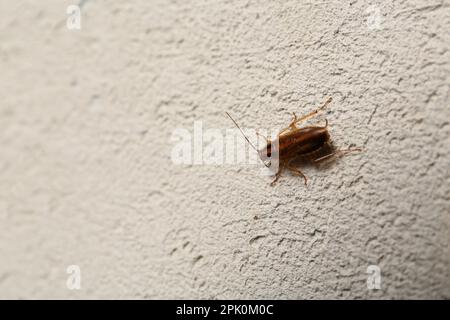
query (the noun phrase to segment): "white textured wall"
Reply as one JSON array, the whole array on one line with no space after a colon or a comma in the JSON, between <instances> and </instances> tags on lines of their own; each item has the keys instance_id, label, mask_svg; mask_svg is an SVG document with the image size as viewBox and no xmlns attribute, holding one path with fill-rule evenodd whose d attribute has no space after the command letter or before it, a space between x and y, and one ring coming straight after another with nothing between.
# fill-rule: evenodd
<instances>
[{"instance_id":1,"label":"white textured wall","mask_svg":"<svg viewBox=\"0 0 450 320\"><path fill-rule=\"evenodd\" d=\"M450 298L450 171L450 4L448 0L370 1L173 1L151 0L115 1L87 0L82 5L82 30L68 31L65 24L67 1L0 1L0 298L446 298ZM335 99L326 115L335 144L364 146L366 152L342 159L327 169L304 168L311 184L306 189L301 179L287 173L274 188L252 165L182 166L170 162L172 132L176 128L192 129L195 120L202 120L205 128L232 128L232 124L223 114L229 110L244 127L284 127L293 111L304 115L330 95ZM382 269L382 290L370 292L366 285L366 267L374 263ZM73 264L81 266L81 291L66 289L66 267Z\"/></svg>"}]
</instances>

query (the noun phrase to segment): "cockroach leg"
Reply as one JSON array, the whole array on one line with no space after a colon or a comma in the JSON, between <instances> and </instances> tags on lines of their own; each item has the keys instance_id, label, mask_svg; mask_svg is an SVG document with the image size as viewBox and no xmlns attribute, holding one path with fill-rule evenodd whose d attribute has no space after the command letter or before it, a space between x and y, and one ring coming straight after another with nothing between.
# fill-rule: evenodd
<instances>
[{"instance_id":1,"label":"cockroach leg","mask_svg":"<svg viewBox=\"0 0 450 320\"><path fill-rule=\"evenodd\" d=\"M290 123L289 126L280 131L279 134L280 135L286 132L286 131L293 130L297 129L296 123L298 120L298 118L295 112L293 112L293 118Z\"/></svg>"},{"instance_id":2,"label":"cockroach leg","mask_svg":"<svg viewBox=\"0 0 450 320\"><path fill-rule=\"evenodd\" d=\"M296 114L297 113L293 112L293 119L289 125L289 126L291 129L295 129L297 128L296 123L298 119Z\"/></svg>"},{"instance_id":3,"label":"cockroach leg","mask_svg":"<svg viewBox=\"0 0 450 320\"><path fill-rule=\"evenodd\" d=\"M287 168L294 174L300 176L302 176L304 179L305 186L307 186L307 180L308 180L306 176L304 175L302 171L297 168L296 168L292 166L288 165Z\"/></svg>"},{"instance_id":4,"label":"cockroach leg","mask_svg":"<svg viewBox=\"0 0 450 320\"><path fill-rule=\"evenodd\" d=\"M306 115L300 118L297 117L295 113L293 113L294 118L289 125L289 126L280 131L280 135L291 129L296 129L297 127L296 125L301 122L305 121L317 115L321 110L325 109L328 104L333 100L330 96L325 103L322 106Z\"/></svg>"},{"instance_id":5,"label":"cockroach leg","mask_svg":"<svg viewBox=\"0 0 450 320\"><path fill-rule=\"evenodd\" d=\"M283 168L284 167L280 165L280 167L279 167L274 179L271 183L271 184L269 185L274 186L276 182L277 182L281 175Z\"/></svg>"},{"instance_id":6,"label":"cockroach leg","mask_svg":"<svg viewBox=\"0 0 450 320\"><path fill-rule=\"evenodd\" d=\"M313 161L316 163L318 163L326 160L330 160L334 158L341 157L349 153L354 152L360 152L363 150L360 148L352 148L348 147L350 148L337 150L334 152L329 154L318 158Z\"/></svg>"},{"instance_id":7,"label":"cockroach leg","mask_svg":"<svg viewBox=\"0 0 450 320\"><path fill-rule=\"evenodd\" d=\"M315 116L321 111L326 108L326 107L332 100L332 98L330 96L325 103L322 106L308 114L296 120L294 124L296 124L300 122L305 121Z\"/></svg>"},{"instance_id":8,"label":"cockroach leg","mask_svg":"<svg viewBox=\"0 0 450 320\"><path fill-rule=\"evenodd\" d=\"M277 134L280 135L281 135L287 131L291 130L291 129L290 125L289 127L287 127L282 130Z\"/></svg>"}]
</instances>

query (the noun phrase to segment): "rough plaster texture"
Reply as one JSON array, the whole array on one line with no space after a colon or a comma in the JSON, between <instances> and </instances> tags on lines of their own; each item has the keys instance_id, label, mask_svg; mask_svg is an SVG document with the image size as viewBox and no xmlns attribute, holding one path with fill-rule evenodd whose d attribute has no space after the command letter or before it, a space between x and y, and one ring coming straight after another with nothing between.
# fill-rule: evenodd
<instances>
[{"instance_id":1,"label":"rough plaster texture","mask_svg":"<svg viewBox=\"0 0 450 320\"><path fill-rule=\"evenodd\" d=\"M450 108L450 1L219 1L83 1L81 31L68 31L65 25L67 1L0 1L0 9L0 192L0 298L427 298L450 298L450 251L449 247L450 207ZM259 175L256 166L242 165L197 166L175 165L170 161L172 132L176 128L192 129L195 120L202 120L205 128L232 128L223 111L231 111L244 127L285 127L292 111L302 114L312 110L330 94L335 100L326 115L335 144L364 146L366 152L339 160L327 169L304 168L311 184L305 189L302 180L287 173L274 188L269 186L270 178ZM382 290L368 291L366 268L373 263L381 268ZM73 264L81 266L81 290L66 289L66 267ZM381 19L371 17L370 4L380 11Z\"/></svg>"}]
</instances>

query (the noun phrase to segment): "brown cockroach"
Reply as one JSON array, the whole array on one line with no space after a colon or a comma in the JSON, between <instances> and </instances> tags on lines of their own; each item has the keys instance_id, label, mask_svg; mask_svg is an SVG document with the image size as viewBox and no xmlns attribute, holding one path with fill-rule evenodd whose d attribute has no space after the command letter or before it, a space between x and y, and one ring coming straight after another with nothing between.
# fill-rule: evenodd
<instances>
[{"instance_id":1,"label":"brown cockroach","mask_svg":"<svg viewBox=\"0 0 450 320\"><path fill-rule=\"evenodd\" d=\"M258 154L263 163L268 167L267 161L276 157L278 160L278 169L271 184L273 186L279 178L284 169L290 170L291 172L304 178L305 185L307 185L307 178L302 171L291 164L297 159L306 159L315 164L338 157L353 151L361 151L361 148L349 148L342 150L336 150L332 147L328 130L328 121L325 122L325 126L309 126L300 128L296 125L315 116L327 106L332 100L331 96L322 106L308 114L299 118L293 112L293 118L288 126L279 132L275 140L266 139L266 145L263 149L259 150L255 147L244 133L235 120L226 111L226 113L240 131L249 144ZM258 137L262 135L257 133Z\"/></svg>"}]
</instances>

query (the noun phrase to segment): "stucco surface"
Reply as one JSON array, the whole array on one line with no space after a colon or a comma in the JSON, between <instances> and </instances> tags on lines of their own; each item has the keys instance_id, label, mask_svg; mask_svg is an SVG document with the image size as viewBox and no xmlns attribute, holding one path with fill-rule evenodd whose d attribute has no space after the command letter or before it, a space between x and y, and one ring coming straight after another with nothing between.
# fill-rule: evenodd
<instances>
[{"instance_id":1,"label":"stucco surface","mask_svg":"<svg viewBox=\"0 0 450 320\"><path fill-rule=\"evenodd\" d=\"M68 1L1 1L0 6L0 298L450 298L450 123L450 1L172 1L151 0L115 1L88 0L82 3L82 30L66 29ZM256 166L241 164L211 165L178 165L171 162L172 134L177 127L192 130L195 121L202 121L204 128L233 128L223 111L229 111L246 128L279 128L286 126L293 111L301 115L313 110L330 95L335 99L325 114L336 146L363 146L364 152L343 158L324 169L304 168L310 184L305 188L302 179L286 173L273 188ZM381 271L381 290L367 290L367 266L378 265ZM66 285L68 265L81 267L81 290L69 290Z\"/></svg>"}]
</instances>

